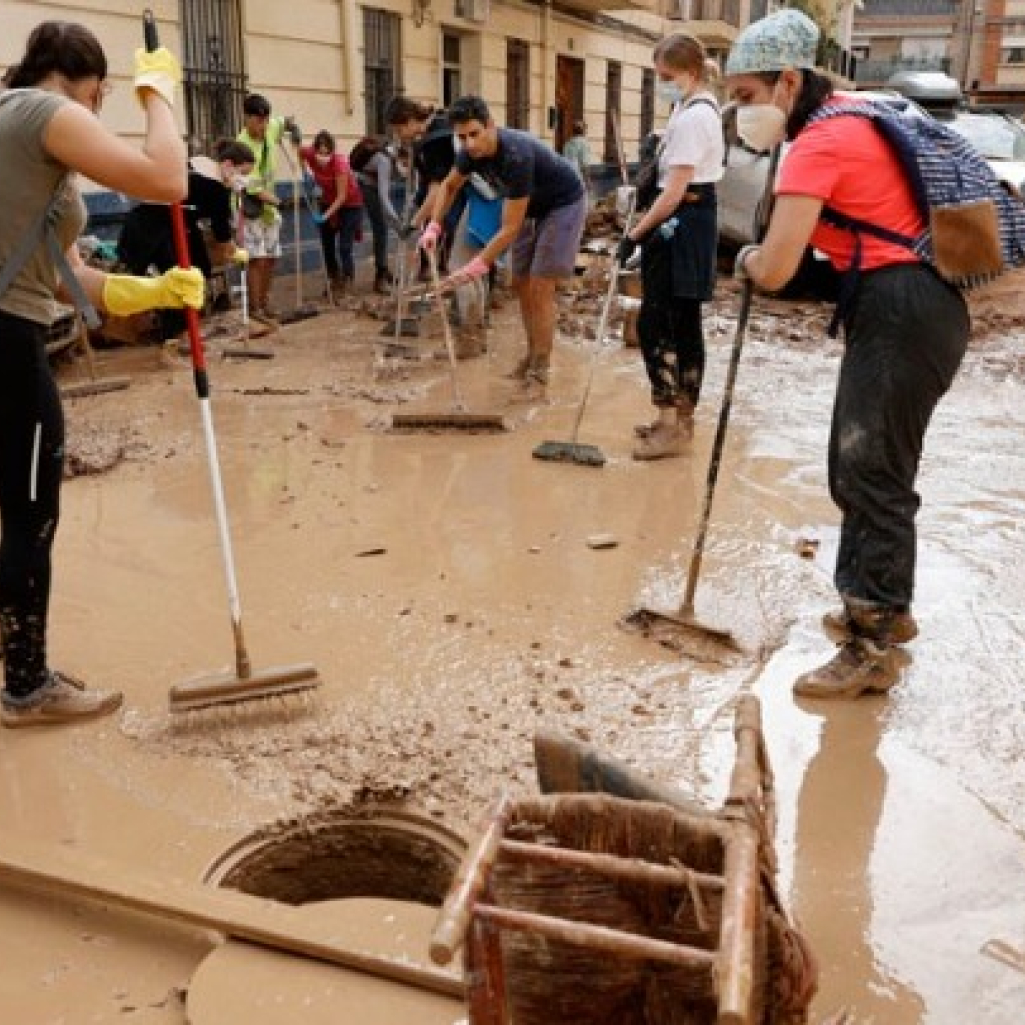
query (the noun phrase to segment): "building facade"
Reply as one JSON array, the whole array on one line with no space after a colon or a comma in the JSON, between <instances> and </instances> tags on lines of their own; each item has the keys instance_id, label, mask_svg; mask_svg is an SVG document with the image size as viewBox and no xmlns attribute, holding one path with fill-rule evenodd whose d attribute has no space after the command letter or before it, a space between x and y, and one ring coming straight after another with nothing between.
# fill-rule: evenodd
<instances>
[{"instance_id":1,"label":"building facade","mask_svg":"<svg viewBox=\"0 0 1025 1025\"><path fill-rule=\"evenodd\" d=\"M576 119L585 120L594 157L616 163L616 134L621 135L629 160L635 159L638 140L668 113L657 101L650 53L655 42L670 30L689 31L704 39L717 54L725 51L746 18L749 0L695 0L693 16L681 21L678 10L661 11L662 0L562 0L558 3L513 0L196 0L152 0L163 41L181 56L185 78L179 119L194 148L205 149L219 136L234 134L240 126L242 97L249 91L265 93L278 113L294 114L308 135L325 127L347 147L363 135L382 133L384 105L396 91L441 105L468 91L478 93L489 102L498 123L526 129L559 147ZM141 38L140 16L116 0L64 3L3 1L0 68L17 59L31 27L48 17L84 21L98 34L107 52L115 88L104 108L104 120L122 135L141 137L142 118L131 94L131 57Z\"/></svg>"}]
</instances>

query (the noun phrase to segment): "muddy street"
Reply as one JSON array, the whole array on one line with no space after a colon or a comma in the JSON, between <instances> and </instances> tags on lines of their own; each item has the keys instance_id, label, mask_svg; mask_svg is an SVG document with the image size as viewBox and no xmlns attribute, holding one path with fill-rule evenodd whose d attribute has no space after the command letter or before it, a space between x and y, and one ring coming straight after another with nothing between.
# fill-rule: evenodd
<instances>
[{"instance_id":1,"label":"muddy street","mask_svg":"<svg viewBox=\"0 0 1025 1025\"><path fill-rule=\"evenodd\" d=\"M119 717L74 729L6 731L0 737L0 817L7 832L149 878L199 882L223 851L267 825L383 802L414 810L455 834L469 835L500 788L536 790L530 740L540 725L586 740L712 806L721 801L733 752L731 699L747 689L761 697L779 793L779 851L785 892L823 967L813 1021L848 1006L859 1025L1018 1025L1025 1005L1025 907L1020 888L1025 841L1025 714L1019 658L1024 632L1025 378L1016 323L999 301L979 312L980 331L954 389L938 410L923 459L917 616L922 628L901 684L887 699L795 704L791 681L831 651L818 620L831 605L837 518L825 488L825 450L839 348L823 336L827 310L759 301L746 342L697 603L701 617L730 626L746 650L723 661L696 661L615 626L637 604L679 602L733 333L736 291L726 284L707 324L709 372L689 457L644 465L630 459L631 427L650 413L639 353L613 345L602 353L580 438L608 456L604 469L538 462L529 453L541 440L569 438L592 344L582 329L559 338L548 404L517 404L505 376L523 345L511 302L498 313L489 355L459 364L471 410L502 413L511 430L497 435L389 433L390 414L451 408L440 331L426 318L419 360L380 358L380 322L356 310L328 313L281 330L272 361L220 360L211 341L213 406L250 652L257 667L312 660L325 682L310 702L170 720L166 698L172 684L231 664L232 638L190 364L175 351L137 348L100 352L103 372L132 374L128 391L68 401L69 451L82 472L66 484L55 558L51 645L53 663L127 695ZM209 934L121 910L2 890L0 1012L27 1025L262 1021L251 1007L224 1008L222 986L272 987L281 976L272 968L214 978ZM455 1021L450 1009L386 1004L371 1021ZM201 962L208 1012L186 1011L187 992Z\"/></svg>"}]
</instances>

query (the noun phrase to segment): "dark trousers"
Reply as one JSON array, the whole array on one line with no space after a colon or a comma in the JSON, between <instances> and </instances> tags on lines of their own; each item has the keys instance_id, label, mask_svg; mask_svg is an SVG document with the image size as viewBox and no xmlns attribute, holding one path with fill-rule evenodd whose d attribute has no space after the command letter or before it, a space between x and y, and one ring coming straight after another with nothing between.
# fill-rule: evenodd
<instances>
[{"instance_id":1,"label":"dark trousers","mask_svg":"<svg viewBox=\"0 0 1025 1025\"><path fill-rule=\"evenodd\" d=\"M354 278L355 271L354 248L356 237L362 222L362 207L341 207L336 213L335 218L327 220L319 225L320 238L328 274L333 280L339 276L339 263L341 276L350 280Z\"/></svg>"},{"instance_id":2,"label":"dark trousers","mask_svg":"<svg viewBox=\"0 0 1025 1025\"><path fill-rule=\"evenodd\" d=\"M640 344L650 385L653 405L662 408L677 407L692 412L699 400L705 365L705 348L703 334L701 300L674 295L672 246L660 240L653 240L644 247L641 265L643 296L637 327Z\"/></svg>"},{"instance_id":3,"label":"dark trousers","mask_svg":"<svg viewBox=\"0 0 1025 1025\"><path fill-rule=\"evenodd\" d=\"M46 681L46 632L51 574L51 550L59 516L59 504L64 455L64 422L60 398L45 352L45 331L40 325L0 311L0 631L3 641L5 688L14 697L26 697Z\"/></svg>"},{"instance_id":4,"label":"dark trousers","mask_svg":"<svg viewBox=\"0 0 1025 1025\"><path fill-rule=\"evenodd\" d=\"M377 186L365 181L362 185L365 209L371 226L375 272L380 275L387 271L388 231L384 209Z\"/></svg>"},{"instance_id":5,"label":"dark trousers","mask_svg":"<svg viewBox=\"0 0 1025 1025\"><path fill-rule=\"evenodd\" d=\"M915 518L921 502L915 484L926 431L935 406L950 386L966 350L970 329L969 317L963 296L922 264L891 266L864 274L845 319L845 350L841 365L829 441L829 485L832 498L843 514L835 579L840 594L853 609L904 610L911 604L914 587L916 552Z\"/></svg>"}]
</instances>

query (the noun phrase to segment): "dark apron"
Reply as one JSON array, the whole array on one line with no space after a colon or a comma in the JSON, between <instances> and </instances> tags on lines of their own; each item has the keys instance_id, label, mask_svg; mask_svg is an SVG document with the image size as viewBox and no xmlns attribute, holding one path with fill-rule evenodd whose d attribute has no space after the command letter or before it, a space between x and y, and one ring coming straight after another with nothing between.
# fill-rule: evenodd
<instances>
[{"instance_id":1,"label":"dark apron","mask_svg":"<svg viewBox=\"0 0 1025 1025\"><path fill-rule=\"evenodd\" d=\"M652 250L650 264L661 264L668 255L671 264L672 292L673 296L708 301L713 297L716 278L716 254L718 237L716 192L714 183L689 185L684 200L668 221L677 220L670 239L665 238L661 225L645 244L645 250ZM654 287L663 289L664 285L660 280ZM649 285L645 282L645 293Z\"/></svg>"}]
</instances>

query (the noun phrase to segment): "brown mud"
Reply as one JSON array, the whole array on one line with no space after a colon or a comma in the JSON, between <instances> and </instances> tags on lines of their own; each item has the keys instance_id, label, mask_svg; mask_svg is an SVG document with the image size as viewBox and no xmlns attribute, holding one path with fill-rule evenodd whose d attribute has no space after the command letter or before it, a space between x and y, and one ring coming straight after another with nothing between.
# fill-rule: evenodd
<instances>
[{"instance_id":1,"label":"brown mud","mask_svg":"<svg viewBox=\"0 0 1025 1025\"><path fill-rule=\"evenodd\" d=\"M131 373L131 389L67 402L71 462L55 556L50 658L93 683L126 691L118 718L73 729L0 733L0 816L6 829L152 874L197 881L223 852L270 822L301 820L382 801L395 802L466 834L501 787L535 789L530 739L539 725L589 741L710 805L721 800L732 755L730 699L751 685L762 698L780 794L779 846L786 892L825 968L817 1017L849 1005L857 1023L1018 1025L1025 1002L1025 976L1014 960L1025 947L1020 868L1025 846L1025 725L1021 697L1025 536L1025 365L1007 294L979 311L980 330L957 383L935 416L922 466L918 616L922 629L903 682L886 701L796 706L788 688L794 676L831 653L817 621L834 600L829 578L838 522L825 488L825 447L839 347L824 337L825 308L758 301L746 344L697 602L698 616L728 625L745 650L728 660L697 659L616 629L617 619L642 603L671 608L680 599L732 335L738 294L728 282L707 318L708 376L690 457L648 465L631 461L632 425L650 416L638 353L611 345L602 355L579 441L599 445L610 459L602 470L532 460L538 441L568 436L583 383L602 285L568 302L547 404L521 404L504 376L524 344L511 301L497 315L489 355L459 365L471 410L502 412L514 430L504 435L394 435L389 414L451 408L441 337L426 318L421 359L385 358L373 302L296 324L259 341L276 349L274 361L221 360L211 340L212 401L251 655L258 666L312 659L326 683L313 699L170 719L166 695L172 683L231 664L233 645L189 361L169 351L130 349L99 352L100 374ZM7 889L0 896L0 1021L183 1024L189 981L212 947L210 937L112 908L73 906ZM279 972L258 972L272 1001ZM590 546L596 535L612 535L615 546Z\"/></svg>"}]
</instances>

